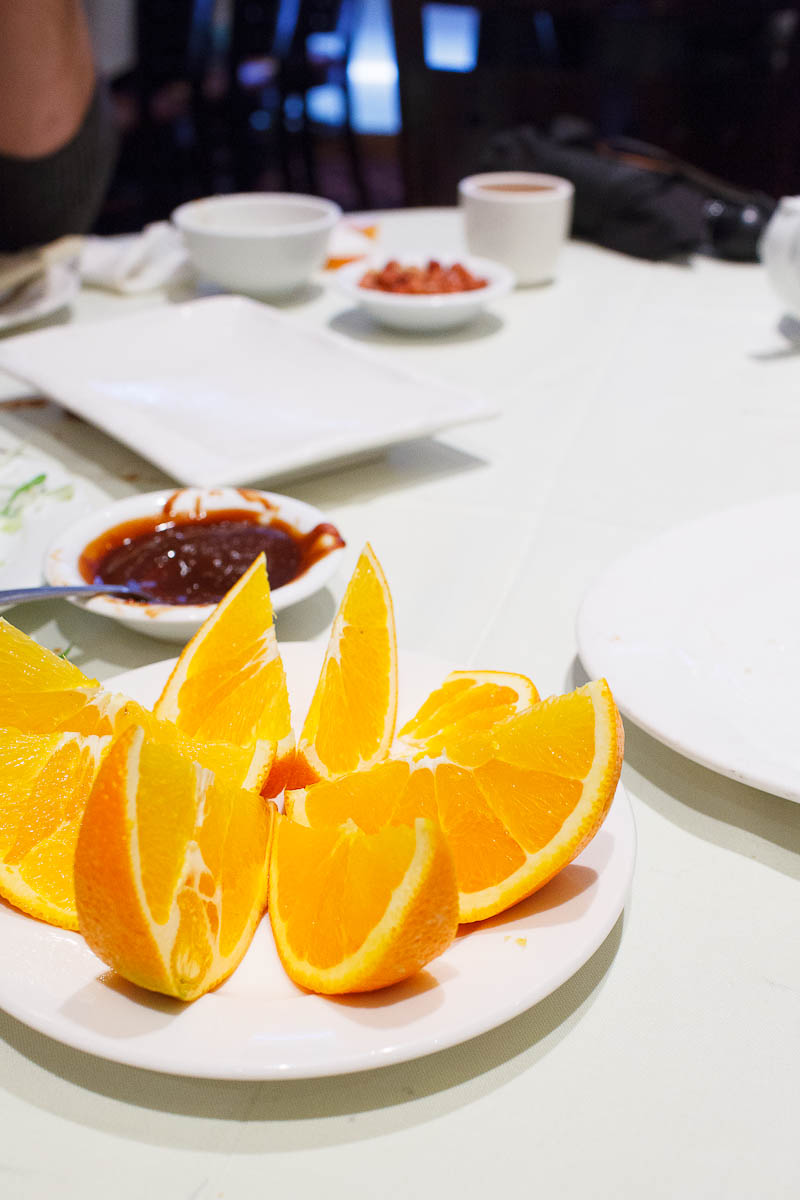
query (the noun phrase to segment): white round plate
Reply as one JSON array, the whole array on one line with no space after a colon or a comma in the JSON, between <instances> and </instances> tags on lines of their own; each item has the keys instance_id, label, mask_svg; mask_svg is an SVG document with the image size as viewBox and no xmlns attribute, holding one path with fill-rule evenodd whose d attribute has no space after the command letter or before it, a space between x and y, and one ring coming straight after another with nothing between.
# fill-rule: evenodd
<instances>
[{"instance_id":1,"label":"white round plate","mask_svg":"<svg viewBox=\"0 0 800 1200\"><path fill-rule=\"evenodd\" d=\"M66 263L58 263L52 265L41 275L20 289L0 307L0 332L33 322L53 314L72 303L80 287L80 278L77 266Z\"/></svg>"},{"instance_id":2,"label":"white round plate","mask_svg":"<svg viewBox=\"0 0 800 1200\"><path fill-rule=\"evenodd\" d=\"M97 510L63 531L50 547L45 558L44 572L47 582L55 586L86 585L79 569L80 555L87 545L104 531L129 520L160 514L169 501L180 494L180 510L191 512L198 505L204 512L216 509L250 509L263 512L262 500L273 506L273 515L305 534L328 520L323 513L311 505L281 494L250 489L214 488L185 488L133 495ZM100 594L88 599L72 598L71 602L157 639L185 643L215 610L216 605L184 605L148 604ZM271 592L273 611L284 609L319 591L338 569L341 552L340 548L327 553L296 579Z\"/></svg>"},{"instance_id":3,"label":"white round plate","mask_svg":"<svg viewBox=\"0 0 800 1200\"><path fill-rule=\"evenodd\" d=\"M396 329L419 332L437 332L461 326L474 319L492 302L509 293L514 285L514 274L505 266L489 260L466 255L456 257L418 254L385 255L339 268L333 277L338 290L380 323ZM391 258L397 258L403 265L422 266L432 258L438 258L446 265L458 261L473 274L487 280L486 286L472 291L425 295L400 294L362 288L359 282L368 269L381 269Z\"/></svg>"},{"instance_id":4,"label":"white round plate","mask_svg":"<svg viewBox=\"0 0 800 1200\"><path fill-rule=\"evenodd\" d=\"M678 527L640 547L615 564L588 590L577 618L579 654L590 677L606 676L623 714L660 741L689 758L724 775L794 801L800 801L800 760L797 749L797 681L800 669L800 495L788 495L722 512Z\"/></svg>"},{"instance_id":5,"label":"white round plate","mask_svg":"<svg viewBox=\"0 0 800 1200\"><path fill-rule=\"evenodd\" d=\"M413 1059L464 1041L498 1025L535 1004L569 979L604 941L621 912L629 890L635 860L635 830L628 800L620 787L603 827L578 859L531 899L467 932L416 978L377 993L331 999L305 993L290 982L277 958L267 917L263 920L241 966L220 988L189 1005L144 992L122 981L93 955L78 934L57 930L0 904L0 1007L33 1028L72 1047L124 1064L193 1077L248 1079L306 1078L346 1073ZM282 647L294 712L304 712L317 680L324 644L292 643ZM450 666L421 656L400 654L401 716L412 712L424 696L444 679ZM121 675L108 682L144 703L152 703L166 680L172 662L162 662Z\"/></svg>"}]
</instances>

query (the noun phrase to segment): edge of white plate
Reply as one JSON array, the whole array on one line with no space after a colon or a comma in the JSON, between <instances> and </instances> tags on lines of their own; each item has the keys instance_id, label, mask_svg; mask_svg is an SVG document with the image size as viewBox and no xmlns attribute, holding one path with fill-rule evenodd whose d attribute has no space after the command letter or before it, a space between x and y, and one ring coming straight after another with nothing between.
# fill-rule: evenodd
<instances>
[{"instance_id":1,"label":"edge of white plate","mask_svg":"<svg viewBox=\"0 0 800 1200\"><path fill-rule=\"evenodd\" d=\"M635 698L631 700L625 681L617 682L613 679L613 665L596 645L595 630L600 627L594 615L594 609L604 602L604 596L610 590L619 590L619 579L624 587L626 578L637 569L637 564L646 562L661 545L669 544L684 532L700 531L739 511L749 512L758 507L768 508L787 499L787 495L769 497L753 504L741 505L713 512L679 524L642 542L618 558L597 577L584 594L575 619L575 630L579 657L590 678L612 676L609 682L621 713L641 730L681 756L724 777L790 801L800 804L800 790L788 786L778 777L731 764L652 722L640 712Z\"/></svg>"}]
</instances>

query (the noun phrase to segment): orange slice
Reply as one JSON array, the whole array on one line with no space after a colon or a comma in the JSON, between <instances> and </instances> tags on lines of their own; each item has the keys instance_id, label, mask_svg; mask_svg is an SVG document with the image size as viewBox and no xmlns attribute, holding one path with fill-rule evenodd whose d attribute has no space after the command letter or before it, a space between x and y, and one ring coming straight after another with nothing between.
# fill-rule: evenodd
<instances>
[{"instance_id":1,"label":"orange slice","mask_svg":"<svg viewBox=\"0 0 800 1200\"><path fill-rule=\"evenodd\" d=\"M0 895L25 912L52 924L74 930L78 928L73 879L74 851L82 814L102 757L111 739L67 733L40 735L4 728L0 730Z\"/></svg>"},{"instance_id":2,"label":"orange slice","mask_svg":"<svg viewBox=\"0 0 800 1200\"><path fill-rule=\"evenodd\" d=\"M320 677L298 742L296 758L288 785L295 788L372 765L386 756L394 734L397 702L397 655L392 599L386 579L370 544L365 545L335 617Z\"/></svg>"},{"instance_id":3,"label":"orange slice","mask_svg":"<svg viewBox=\"0 0 800 1200\"><path fill-rule=\"evenodd\" d=\"M268 863L274 806L255 793L234 789L216 782L212 774L172 748L147 741L142 730L130 729L114 742L100 768L86 806L75 853L75 890L80 929L93 951L123 977L144 988L191 1000L217 986L233 971L245 954L266 904Z\"/></svg>"},{"instance_id":4,"label":"orange slice","mask_svg":"<svg viewBox=\"0 0 800 1200\"><path fill-rule=\"evenodd\" d=\"M294 821L318 828L337 828L350 819L367 833L424 816L438 821L453 852L458 883L460 921L468 922L494 915L539 889L577 855L598 831L612 801L622 767L623 728L607 682L600 679L569 694L541 701L489 728L470 731L449 743L447 753L435 759L390 759L365 772L321 783L287 796L287 810Z\"/></svg>"},{"instance_id":5,"label":"orange slice","mask_svg":"<svg viewBox=\"0 0 800 1200\"><path fill-rule=\"evenodd\" d=\"M415 715L400 729L394 748L395 752L411 751L436 757L445 750L450 742L468 732L489 728L505 718L521 711L539 700L539 694L530 679L523 675L505 672L460 670L451 672L440 687L431 693Z\"/></svg>"},{"instance_id":6,"label":"orange slice","mask_svg":"<svg viewBox=\"0 0 800 1200\"><path fill-rule=\"evenodd\" d=\"M265 796L274 796L283 788L294 751L294 740L285 675L275 634L265 558L262 553L236 583L183 650L154 708L155 717L173 722L181 732L201 742L227 742L251 751L251 766L242 786L261 790Z\"/></svg>"},{"instance_id":7,"label":"orange slice","mask_svg":"<svg viewBox=\"0 0 800 1200\"><path fill-rule=\"evenodd\" d=\"M182 733L170 722L160 721L135 701L119 693L106 691L72 664L54 654L0 618L0 724L34 734L65 732L102 737L118 735L133 725L143 726L150 737L177 747L236 786L244 786L253 774L253 751L224 741L199 742Z\"/></svg>"},{"instance_id":8,"label":"orange slice","mask_svg":"<svg viewBox=\"0 0 800 1200\"><path fill-rule=\"evenodd\" d=\"M50 733L60 730L103 736L113 732L117 714L124 704L125 698L104 693L97 681L88 677L73 664L42 646L0 617L0 727L12 726L35 733Z\"/></svg>"},{"instance_id":9,"label":"orange slice","mask_svg":"<svg viewBox=\"0 0 800 1200\"><path fill-rule=\"evenodd\" d=\"M457 893L452 859L443 835L434 823L420 819L409 826L387 827L372 836L361 832L352 824L341 829L305 827L280 817L271 856L269 912L277 951L288 975L296 984L319 993L334 994L375 990L409 977L446 949L456 934L458 913Z\"/></svg>"},{"instance_id":10,"label":"orange slice","mask_svg":"<svg viewBox=\"0 0 800 1200\"><path fill-rule=\"evenodd\" d=\"M173 747L200 765L211 770L219 780L235 787L245 787L253 777L253 751L224 741L212 742L202 742L181 733L171 722L158 719L135 703L129 701L122 716L117 719L115 732L116 736L133 725L143 728L148 738L159 743Z\"/></svg>"},{"instance_id":11,"label":"orange slice","mask_svg":"<svg viewBox=\"0 0 800 1200\"><path fill-rule=\"evenodd\" d=\"M75 732L87 735L104 736L117 733L139 718L144 709L123 695L107 691L73 664L38 643L0 617L0 726L10 726L32 733Z\"/></svg>"}]
</instances>

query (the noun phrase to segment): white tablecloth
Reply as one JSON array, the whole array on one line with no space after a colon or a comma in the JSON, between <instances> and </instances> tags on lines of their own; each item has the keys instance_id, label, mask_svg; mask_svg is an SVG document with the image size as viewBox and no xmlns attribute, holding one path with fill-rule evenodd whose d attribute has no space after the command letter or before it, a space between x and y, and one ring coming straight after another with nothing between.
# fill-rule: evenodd
<instances>
[{"instance_id":1,"label":"white tablecloth","mask_svg":"<svg viewBox=\"0 0 800 1200\"><path fill-rule=\"evenodd\" d=\"M508 1024L457 1048L405 1065L329 1080L259 1084L201 1082L127 1069L59 1046L0 1013L0 1193L11 1200L259 1197L265 1195L402 1198L549 1195L563 1200L788 1197L799 1194L797 1069L800 1049L800 807L715 775L679 757L628 723L624 780L634 807L640 845L632 898L612 934L585 967L550 998ZM800 359L777 331L778 310L759 268L697 259L687 266L647 264L571 243L554 286L514 294L472 328L433 338L396 335L370 326L330 289L288 309L296 320L339 330L382 355L493 396L503 410L501 418L395 449L378 461L296 482L286 490L327 510L348 538L348 557L333 590L337 599L363 540L371 539L391 580L402 646L467 664L531 673L543 693L571 688L577 675L574 618L584 588L613 557L680 520L798 487ZM0 423L115 495L164 483L158 472L97 431L51 406L0 408ZM170 649L62 604L15 609L14 622L52 645L75 644L74 660L101 676L167 656ZM392 250L463 251L455 211L422 211L379 215L383 241ZM323 595L279 616L279 638L325 638L334 600ZM165 300L160 295L127 300L85 291L73 319L99 319ZM3 379L0 400L25 394L21 385Z\"/></svg>"}]
</instances>

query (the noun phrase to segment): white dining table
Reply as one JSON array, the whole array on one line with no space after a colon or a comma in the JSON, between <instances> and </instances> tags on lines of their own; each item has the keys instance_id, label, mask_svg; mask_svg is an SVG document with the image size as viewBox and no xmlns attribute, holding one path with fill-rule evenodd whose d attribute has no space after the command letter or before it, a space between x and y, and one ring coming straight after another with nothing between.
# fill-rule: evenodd
<instances>
[{"instance_id":1,"label":"white dining table","mask_svg":"<svg viewBox=\"0 0 800 1200\"><path fill-rule=\"evenodd\" d=\"M562 1200L787 1199L800 1194L798 1069L800 1054L800 807L691 763L627 721L624 778L639 837L634 881L624 912L593 956L549 997L499 1027L449 1049L397 1065L322 1079L251 1082L200 1080L126 1067L60 1044L0 1012L0 1195L6 1200L207 1199L273 1196L347 1198L553 1196ZM295 321L339 333L384 359L479 393L497 404L499 416L394 448L369 461L289 481L283 489L329 513L348 541L342 567L329 589L277 616L280 641L322 640L362 543L371 540L393 588L400 646L453 664L526 672L544 695L570 690L584 679L576 650L575 619L583 594L616 557L683 520L798 488L800 437L800 348L778 329L781 312L760 267L695 257L683 264L651 264L571 241L551 286L513 292L468 327L437 335L393 333L370 323L325 281L281 309ZM47 454L112 498L168 484L156 467L5 375L0 382L0 430ZM72 661L99 678L168 657L174 649L61 602L16 607L9 619L52 648L72 645ZM399 252L465 253L457 209L375 213L382 247ZM127 298L83 288L68 319L98 321L191 297L186 289Z\"/></svg>"}]
</instances>

